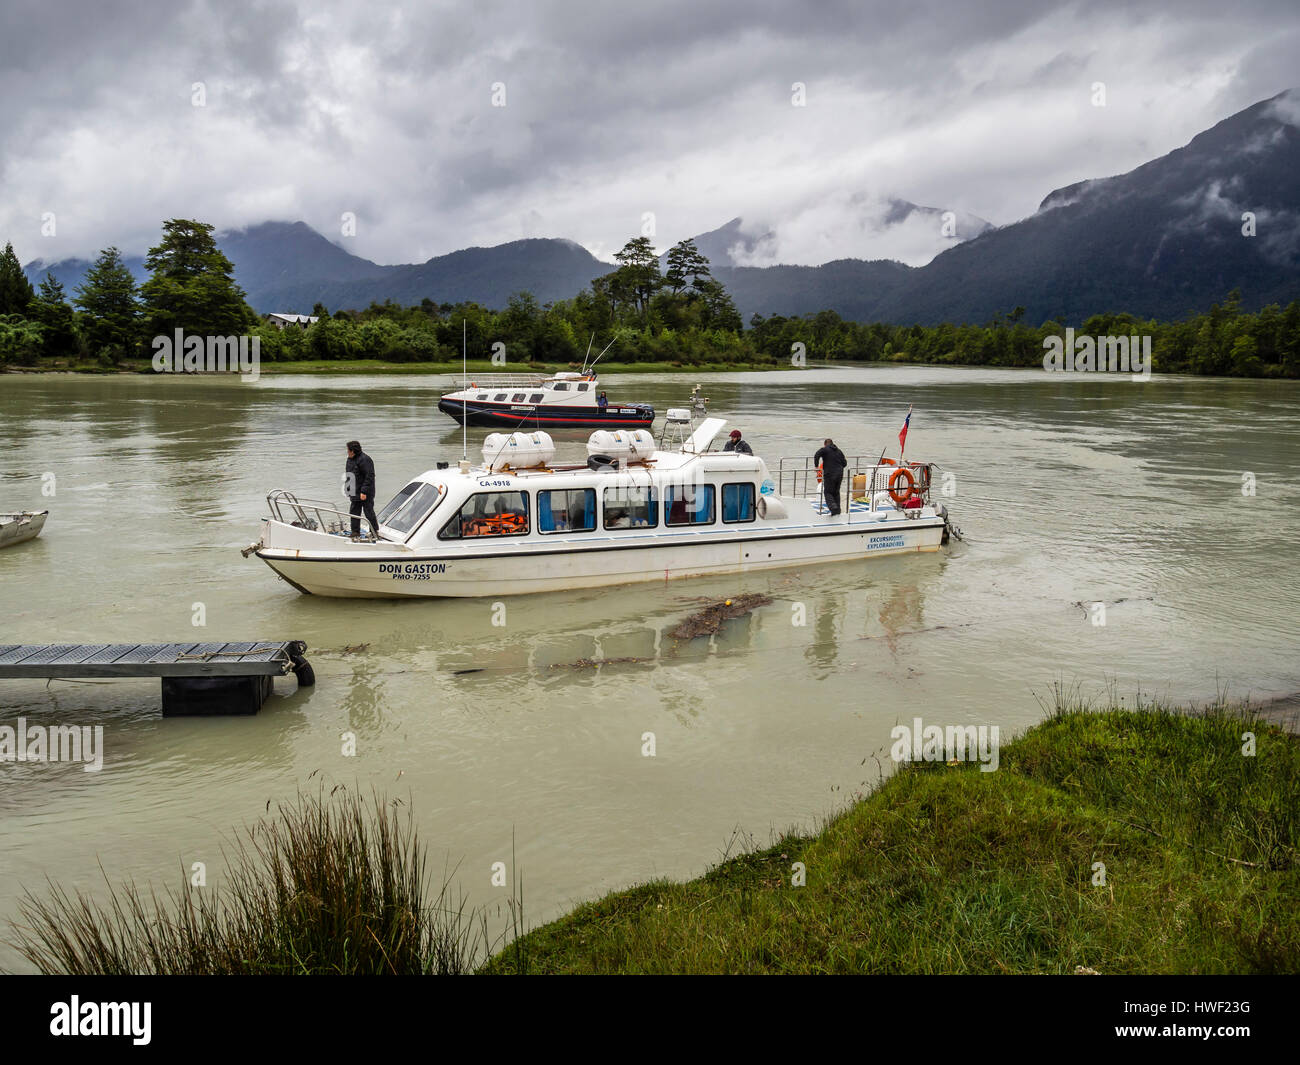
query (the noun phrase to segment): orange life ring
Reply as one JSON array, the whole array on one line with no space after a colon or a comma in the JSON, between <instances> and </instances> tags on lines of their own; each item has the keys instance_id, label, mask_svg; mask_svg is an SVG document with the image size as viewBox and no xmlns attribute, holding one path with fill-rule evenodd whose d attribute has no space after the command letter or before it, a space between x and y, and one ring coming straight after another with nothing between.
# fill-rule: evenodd
<instances>
[{"instance_id":1,"label":"orange life ring","mask_svg":"<svg viewBox=\"0 0 1300 1065\"><path fill-rule=\"evenodd\" d=\"M892 500L900 506L909 500L915 494L915 486L916 480L911 470L907 467L900 467L889 477L889 493ZM902 478L906 479L906 490L896 489L895 484Z\"/></svg>"},{"instance_id":2,"label":"orange life ring","mask_svg":"<svg viewBox=\"0 0 1300 1065\"><path fill-rule=\"evenodd\" d=\"M931 473L930 464L917 462L913 462L908 464L915 474L917 488L915 494L921 494L929 490L931 486Z\"/></svg>"}]
</instances>

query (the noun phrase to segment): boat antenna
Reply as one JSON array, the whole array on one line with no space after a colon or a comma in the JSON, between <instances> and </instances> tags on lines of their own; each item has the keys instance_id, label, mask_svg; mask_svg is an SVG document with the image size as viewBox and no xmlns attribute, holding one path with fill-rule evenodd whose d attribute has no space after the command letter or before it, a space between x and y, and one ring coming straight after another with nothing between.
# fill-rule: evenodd
<instances>
[{"instance_id":1,"label":"boat antenna","mask_svg":"<svg viewBox=\"0 0 1300 1065\"><path fill-rule=\"evenodd\" d=\"M618 338L615 336L591 364L591 369L594 369L595 366ZM585 368L585 361L584 366Z\"/></svg>"},{"instance_id":2,"label":"boat antenna","mask_svg":"<svg viewBox=\"0 0 1300 1065\"><path fill-rule=\"evenodd\" d=\"M462 427L463 445L462 462L467 460L468 387L467 382L467 319L463 314L462 321L463 332L462 355L462 372L463 376L462 385Z\"/></svg>"},{"instance_id":3,"label":"boat antenna","mask_svg":"<svg viewBox=\"0 0 1300 1065\"><path fill-rule=\"evenodd\" d=\"M584 362L582 366L582 373L586 374L587 366L587 362L590 356L591 347L594 340L594 331L589 338L589 343L587 351L584 357Z\"/></svg>"}]
</instances>

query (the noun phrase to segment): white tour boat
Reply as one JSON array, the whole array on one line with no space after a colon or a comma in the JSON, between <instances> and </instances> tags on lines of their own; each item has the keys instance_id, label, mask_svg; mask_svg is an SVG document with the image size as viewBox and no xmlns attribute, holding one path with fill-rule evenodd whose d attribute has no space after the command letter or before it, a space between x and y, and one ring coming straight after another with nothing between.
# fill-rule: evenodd
<instances>
[{"instance_id":1,"label":"white tour boat","mask_svg":"<svg viewBox=\"0 0 1300 1065\"><path fill-rule=\"evenodd\" d=\"M689 410L671 410L659 445L647 431L597 431L590 437L586 465L554 465L554 446L545 432L488 435L482 465L443 463L411 480L378 514L379 528L351 536L353 518L334 504L303 499L280 490L267 497L272 516L264 521L259 540L247 547L300 592L325 596L379 598L502 596L675 578L737 574L760 570L938 550L950 535L946 507L930 502L931 465L849 460L841 495L841 513L832 516L822 501L818 473L809 459L783 460L774 473L759 456L709 449L725 420L709 417L693 432Z\"/></svg>"},{"instance_id":2,"label":"white tour boat","mask_svg":"<svg viewBox=\"0 0 1300 1065\"><path fill-rule=\"evenodd\" d=\"M7 547L36 538L42 530L48 515L48 511L32 512L0 513L0 548Z\"/></svg>"}]
</instances>

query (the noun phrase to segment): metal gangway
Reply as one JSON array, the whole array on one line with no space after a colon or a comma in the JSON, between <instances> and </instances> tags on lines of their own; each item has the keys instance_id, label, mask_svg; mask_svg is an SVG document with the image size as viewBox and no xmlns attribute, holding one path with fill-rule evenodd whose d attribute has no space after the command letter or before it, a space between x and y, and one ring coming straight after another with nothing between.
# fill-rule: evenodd
<instances>
[{"instance_id":1,"label":"metal gangway","mask_svg":"<svg viewBox=\"0 0 1300 1065\"><path fill-rule=\"evenodd\" d=\"M0 645L0 679L161 677L163 716L230 714L255 714L272 690L272 677L294 672L301 688L314 684L314 672L305 657L306 643L297 639L247 642L110 644Z\"/></svg>"}]
</instances>

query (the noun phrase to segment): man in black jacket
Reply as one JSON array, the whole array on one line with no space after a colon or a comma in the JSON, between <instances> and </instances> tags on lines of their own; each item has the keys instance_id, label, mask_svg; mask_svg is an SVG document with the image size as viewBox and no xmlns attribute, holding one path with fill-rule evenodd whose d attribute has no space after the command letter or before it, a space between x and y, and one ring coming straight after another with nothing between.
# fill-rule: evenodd
<instances>
[{"instance_id":1,"label":"man in black jacket","mask_svg":"<svg viewBox=\"0 0 1300 1065\"><path fill-rule=\"evenodd\" d=\"M814 463L822 468L823 493L831 516L841 514L839 497L842 479L847 462L843 453L834 443L832 439L828 438L824 442L824 446L814 454Z\"/></svg>"},{"instance_id":2,"label":"man in black jacket","mask_svg":"<svg viewBox=\"0 0 1300 1065\"><path fill-rule=\"evenodd\" d=\"M360 516L363 512L373 535L377 537L379 525L373 505L375 494L375 469L372 459L362 451L360 443L354 440L347 443L347 461L344 482L345 494L350 498L351 534L354 539L360 536Z\"/></svg>"},{"instance_id":3,"label":"man in black jacket","mask_svg":"<svg viewBox=\"0 0 1300 1065\"><path fill-rule=\"evenodd\" d=\"M749 455L753 454L752 449L748 443L743 440L741 431L737 429L733 429L729 435L729 439L723 450L727 452L732 452Z\"/></svg>"}]
</instances>

